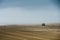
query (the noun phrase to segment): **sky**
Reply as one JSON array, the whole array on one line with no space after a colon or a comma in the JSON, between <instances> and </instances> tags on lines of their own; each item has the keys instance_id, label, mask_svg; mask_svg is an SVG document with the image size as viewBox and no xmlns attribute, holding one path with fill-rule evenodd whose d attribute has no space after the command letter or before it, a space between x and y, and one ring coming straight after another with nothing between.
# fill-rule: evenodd
<instances>
[{"instance_id":1,"label":"sky","mask_svg":"<svg viewBox=\"0 0 60 40\"><path fill-rule=\"evenodd\" d=\"M54 4L51 0L0 0L0 24L34 24L47 23L52 23L59 22L60 21L59 16L60 18L59 13L58 6Z\"/></svg>"}]
</instances>

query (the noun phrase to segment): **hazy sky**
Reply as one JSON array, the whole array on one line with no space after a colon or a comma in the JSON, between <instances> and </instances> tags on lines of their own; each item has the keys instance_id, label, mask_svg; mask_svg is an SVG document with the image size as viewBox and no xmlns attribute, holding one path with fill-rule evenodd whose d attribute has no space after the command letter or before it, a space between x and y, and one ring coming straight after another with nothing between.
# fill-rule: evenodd
<instances>
[{"instance_id":1,"label":"hazy sky","mask_svg":"<svg viewBox=\"0 0 60 40\"><path fill-rule=\"evenodd\" d=\"M58 22L60 21L59 17L58 8L56 5L55 6L51 0L0 0L0 24L34 24L39 23L37 24L41 23L45 23Z\"/></svg>"}]
</instances>

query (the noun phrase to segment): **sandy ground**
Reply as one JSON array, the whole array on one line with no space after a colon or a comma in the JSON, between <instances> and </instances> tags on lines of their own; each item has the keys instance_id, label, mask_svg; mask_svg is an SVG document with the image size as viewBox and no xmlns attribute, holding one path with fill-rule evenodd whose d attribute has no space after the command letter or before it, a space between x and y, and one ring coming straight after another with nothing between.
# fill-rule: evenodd
<instances>
[{"instance_id":1,"label":"sandy ground","mask_svg":"<svg viewBox=\"0 0 60 40\"><path fill-rule=\"evenodd\" d=\"M19 30L22 28L9 28L11 29L7 28L5 29L0 29L0 40L60 40L60 29L46 29L34 28L26 28L26 31L25 29L23 30ZM33 30L34 30L34 31L33 32Z\"/></svg>"}]
</instances>

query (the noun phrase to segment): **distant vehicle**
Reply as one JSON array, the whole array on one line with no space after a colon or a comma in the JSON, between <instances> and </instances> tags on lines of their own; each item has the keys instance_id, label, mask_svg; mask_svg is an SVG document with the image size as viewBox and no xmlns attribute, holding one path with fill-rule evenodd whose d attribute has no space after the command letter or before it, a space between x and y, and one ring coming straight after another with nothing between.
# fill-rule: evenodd
<instances>
[{"instance_id":1,"label":"distant vehicle","mask_svg":"<svg viewBox=\"0 0 60 40\"><path fill-rule=\"evenodd\" d=\"M45 26L45 23L42 23L42 26Z\"/></svg>"}]
</instances>

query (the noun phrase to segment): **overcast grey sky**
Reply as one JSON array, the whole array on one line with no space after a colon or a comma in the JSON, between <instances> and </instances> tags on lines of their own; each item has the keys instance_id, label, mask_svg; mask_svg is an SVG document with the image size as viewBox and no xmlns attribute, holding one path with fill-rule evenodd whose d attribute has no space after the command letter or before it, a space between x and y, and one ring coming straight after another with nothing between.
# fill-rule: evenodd
<instances>
[{"instance_id":1,"label":"overcast grey sky","mask_svg":"<svg viewBox=\"0 0 60 40\"><path fill-rule=\"evenodd\" d=\"M58 22L60 21L59 17L58 8L55 4L54 6L54 3L50 0L0 0L0 24L34 24L45 23Z\"/></svg>"}]
</instances>

